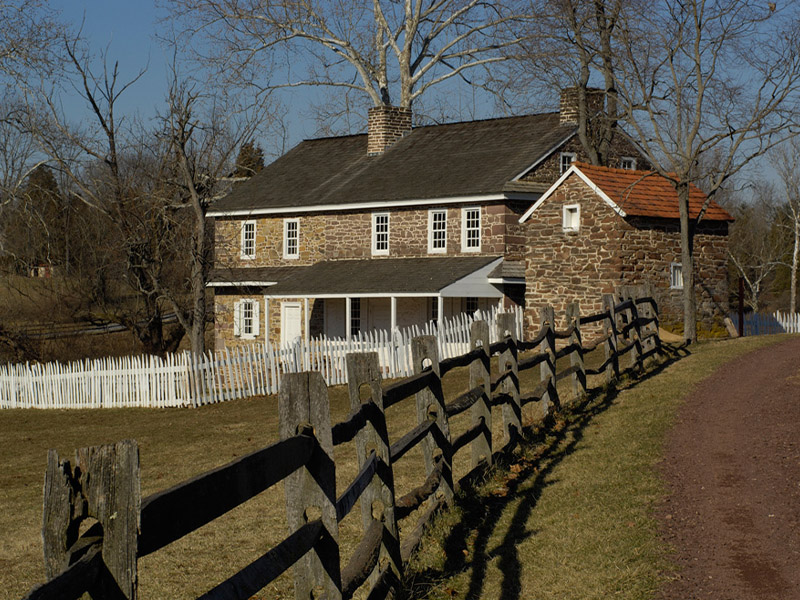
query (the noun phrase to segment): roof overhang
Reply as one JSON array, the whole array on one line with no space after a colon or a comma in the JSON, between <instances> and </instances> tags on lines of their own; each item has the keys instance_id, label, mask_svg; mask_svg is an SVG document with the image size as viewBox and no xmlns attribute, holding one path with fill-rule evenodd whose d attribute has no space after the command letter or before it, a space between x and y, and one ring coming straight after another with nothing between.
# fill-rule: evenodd
<instances>
[{"instance_id":1,"label":"roof overhang","mask_svg":"<svg viewBox=\"0 0 800 600\"><path fill-rule=\"evenodd\" d=\"M541 204L543 204L561 185L567 178L574 174L581 178L586 184L595 193L614 210L617 214L623 218L627 216L626 212L620 207L606 194L585 175L574 163L568 170L564 172L558 180L543 194L539 198L519 219L519 223L524 223Z\"/></svg>"},{"instance_id":2,"label":"roof overhang","mask_svg":"<svg viewBox=\"0 0 800 600\"><path fill-rule=\"evenodd\" d=\"M300 206L266 207L225 211L208 210L207 217L245 217L265 215L296 214L318 212L336 212L360 210L371 210L405 207L459 204L471 204L511 200L534 201L539 197L539 193L510 191L503 193L432 198L392 200L373 202L355 202L343 204L328 204Z\"/></svg>"}]
</instances>

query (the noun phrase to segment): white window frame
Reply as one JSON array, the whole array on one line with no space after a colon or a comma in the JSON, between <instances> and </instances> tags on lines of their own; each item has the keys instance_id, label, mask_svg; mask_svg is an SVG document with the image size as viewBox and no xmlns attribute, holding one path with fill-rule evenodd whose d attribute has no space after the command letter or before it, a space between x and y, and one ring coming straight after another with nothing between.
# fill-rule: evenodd
<instances>
[{"instance_id":1,"label":"white window frame","mask_svg":"<svg viewBox=\"0 0 800 600\"><path fill-rule=\"evenodd\" d=\"M575 161L577 157L576 153L572 152L561 152L559 156L559 174L562 174L568 170L571 165ZM570 159L566 164L565 159Z\"/></svg>"},{"instance_id":2,"label":"white window frame","mask_svg":"<svg viewBox=\"0 0 800 600\"><path fill-rule=\"evenodd\" d=\"M571 233L577 233L580 229L580 204L571 204L569 205L564 205L562 211L562 228L564 232Z\"/></svg>"},{"instance_id":3,"label":"white window frame","mask_svg":"<svg viewBox=\"0 0 800 600\"><path fill-rule=\"evenodd\" d=\"M682 270L682 264L677 262L671 262L670 265L669 277L670 279L670 289L674 289L679 290L684 288L684 282Z\"/></svg>"},{"instance_id":4,"label":"white window frame","mask_svg":"<svg viewBox=\"0 0 800 600\"><path fill-rule=\"evenodd\" d=\"M242 221L240 235L240 259L251 260L256 257L256 245L257 223L255 220ZM252 228L252 239L248 233L248 229Z\"/></svg>"},{"instance_id":5,"label":"white window frame","mask_svg":"<svg viewBox=\"0 0 800 600\"><path fill-rule=\"evenodd\" d=\"M428 253L434 254L447 252L447 209L431 209L428 213ZM438 241L435 236L436 232L434 226L436 223L437 216L443 216L443 221L441 221L443 227L441 230L442 236L441 241L444 244L440 247L435 247L435 242Z\"/></svg>"},{"instance_id":6,"label":"white window frame","mask_svg":"<svg viewBox=\"0 0 800 600\"><path fill-rule=\"evenodd\" d=\"M371 250L373 256L389 255L390 231L390 213L386 212L379 212L377 213L372 213L372 235ZM378 219L385 217L385 232L380 232L378 229ZM379 236L385 235L385 248L379 248Z\"/></svg>"},{"instance_id":7,"label":"white window frame","mask_svg":"<svg viewBox=\"0 0 800 600\"><path fill-rule=\"evenodd\" d=\"M461 244L462 252L481 252L482 236L481 228L482 226L482 215L481 206L476 207L466 207L462 209L462 235ZM468 227L470 213L475 211L477 211L477 227ZM477 244L472 246L467 245L470 243L469 231L477 231Z\"/></svg>"},{"instance_id":8,"label":"white window frame","mask_svg":"<svg viewBox=\"0 0 800 600\"><path fill-rule=\"evenodd\" d=\"M627 156L620 157L619 165L621 169L630 170L636 170L637 164L636 158ZM629 161L630 166L625 166L625 161Z\"/></svg>"},{"instance_id":9,"label":"white window frame","mask_svg":"<svg viewBox=\"0 0 800 600\"><path fill-rule=\"evenodd\" d=\"M259 315L260 302L255 299L244 298L234 303L234 336L243 339L256 339L259 335L260 328Z\"/></svg>"},{"instance_id":10,"label":"white window frame","mask_svg":"<svg viewBox=\"0 0 800 600\"><path fill-rule=\"evenodd\" d=\"M298 218L289 218L284 219L283 236L283 255L285 259L295 259L299 258L300 223ZM294 243L295 245L294 252L290 252L290 237L289 233L291 224L295 224L294 233Z\"/></svg>"}]
</instances>

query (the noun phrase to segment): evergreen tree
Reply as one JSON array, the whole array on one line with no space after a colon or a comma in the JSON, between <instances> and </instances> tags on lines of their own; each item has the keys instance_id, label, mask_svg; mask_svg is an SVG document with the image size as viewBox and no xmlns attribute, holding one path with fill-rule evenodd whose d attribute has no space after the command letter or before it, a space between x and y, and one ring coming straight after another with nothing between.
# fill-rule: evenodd
<instances>
[{"instance_id":1,"label":"evergreen tree","mask_svg":"<svg viewBox=\"0 0 800 600\"><path fill-rule=\"evenodd\" d=\"M261 171L264 167L264 154L262 148L251 141L247 141L242 145L236 160L236 164L233 175L235 177L250 177Z\"/></svg>"}]
</instances>

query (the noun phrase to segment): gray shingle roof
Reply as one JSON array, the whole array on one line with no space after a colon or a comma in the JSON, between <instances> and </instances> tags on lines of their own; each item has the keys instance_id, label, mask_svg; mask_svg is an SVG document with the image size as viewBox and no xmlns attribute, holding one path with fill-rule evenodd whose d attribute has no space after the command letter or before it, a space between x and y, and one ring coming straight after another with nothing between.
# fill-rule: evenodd
<instances>
[{"instance_id":1,"label":"gray shingle roof","mask_svg":"<svg viewBox=\"0 0 800 600\"><path fill-rule=\"evenodd\" d=\"M502 193L508 182L540 159L575 132L573 125L560 125L558 113L543 114L457 123L416 128L380 155L368 157L366 135L325 138L304 141L215 204L211 213L290 207L306 208L311 206L442 198Z\"/></svg>"},{"instance_id":2,"label":"gray shingle roof","mask_svg":"<svg viewBox=\"0 0 800 600\"><path fill-rule=\"evenodd\" d=\"M433 294L498 259L497 256L407 258L324 261L310 266L298 267L219 269L212 273L211 281L223 281L230 285L238 282L279 282L263 290L266 294L276 296L342 295L408 293Z\"/></svg>"}]
</instances>

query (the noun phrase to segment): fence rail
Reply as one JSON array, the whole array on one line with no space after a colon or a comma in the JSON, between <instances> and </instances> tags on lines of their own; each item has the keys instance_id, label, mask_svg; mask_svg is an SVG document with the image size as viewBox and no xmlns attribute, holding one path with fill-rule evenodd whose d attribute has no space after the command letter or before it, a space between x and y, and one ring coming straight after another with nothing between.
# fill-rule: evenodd
<instances>
[{"instance_id":1,"label":"fence rail","mask_svg":"<svg viewBox=\"0 0 800 600\"><path fill-rule=\"evenodd\" d=\"M498 310L479 311L471 316L464 314L446 320L439 326L432 322L395 331L393 335L384 330L365 332L351 340L325 338L302 341L283 348L270 344L253 344L197 356L187 352L161 358L154 356L110 358L69 363L11 364L0 366L0 408L33 408L170 407L195 406L258 395L278 393L283 374L311 370L321 372L328 385L347 384L346 355L357 352L377 352L384 376L392 378L409 376L412 372L411 339L421 335L431 335L436 338L439 355L446 359L469 351L469 326L476 320L496 321ZM521 335L521 309L516 309L518 334Z\"/></svg>"},{"instance_id":2,"label":"fence rail","mask_svg":"<svg viewBox=\"0 0 800 600\"><path fill-rule=\"evenodd\" d=\"M437 338L423 335L411 339L412 375L387 387L384 382L377 352L351 354L345 357L352 414L346 420L331 427L327 386L320 372L286 373L279 393L280 441L237 460L142 500L139 494L139 455L135 440L77 451L74 466L50 450L45 481L44 546L48 582L32 591L27 598L76 598L86 591L97 600L137 597L137 560L200 527L282 480L284 484L289 535L279 544L200 598L247 599L293 566L296 598L324 597L349 600L360 587L371 600L386 599L402 579L404 567L436 511L451 501L456 486L452 469L454 454L470 447L472 475L483 471L499 452L506 452L518 443L522 429L522 407L537 401L545 414L562 406L556 382L569 377L575 396L585 395L587 386L580 312L576 303L567 310L567 329L558 331L553 308L543 309L540 333L531 341L518 341L516 314L497 314L494 337L486 321L471 322L468 348L464 355L441 360ZM612 380L620 374L620 356L629 355L627 369L644 370L645 360L660 351L655 305L651 300L618 302L607 296L602 321L605 331L606 364L596 372ZM400 498L395 498L394 465L418 444L422 449L425 477L416 488ZM361 501L362 538L346 565L341 565L338 524ZM418 425L393 442L388 437L385 408L412 399ZM337 490L333 446L354 443L359 472L340 494ZM442 375L457 365L469 367L469 391L448 402L443 395ZM539 366L539 383L533 391L520 390L519 372ZM493 441L492 423L494 406L501 407L503 440ZM450 435L452 418L469 419L469 428L454 440ZM397 519L417 514L416 526L399 535ZM82 520L94 518L98 524L79 536ZM557 371L558 356L570 359L570 367ZM497 355L497 371L492 374L490 356ZM534 352L520 361L523 352Z\"/></svg>"}]
</instances>

